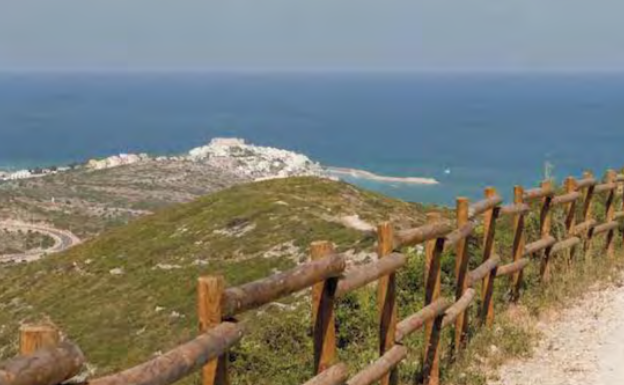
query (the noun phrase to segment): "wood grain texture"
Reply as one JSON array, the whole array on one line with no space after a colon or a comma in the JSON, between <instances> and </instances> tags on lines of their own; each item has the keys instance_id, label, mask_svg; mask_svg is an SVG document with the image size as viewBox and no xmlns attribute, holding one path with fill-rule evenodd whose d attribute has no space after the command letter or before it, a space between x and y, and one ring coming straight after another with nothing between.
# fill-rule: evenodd
<instances>
[{"instance_id":1,"label":"wood grain texture","mask_svg":"<svg viewBox=\"0 0 624 385\"><path fill-rule=\"evenodd\" d=\"M617 183L616 185L617 172L614 170L608 170L605 177L606 184L613 185L615 188L608 190L608 191L605 203L605 223L612 223L615 218L615 200ZM609 229L606 235L605 248L607 258L612 259L615 257L615 230L617 227L617 222L615 227Z\"/></svg>"},{"instance_id":2,"label":"wood grain texture","mask_svg":"<svg viewBox=\"0 0 624 385\"><path fill-rule=\"evenodd\" d=\"M173 349L146 362L134 367L115 374L89 381L87 385L170 385L189 375L211 361L225 354L229 348L238 342L243 337L245 330L242 324L238 323L224 322L188 342L178 346Z\"/></svg>"},{"instance_id":3,"label":"wood grain texture","mask_svg":"<svg viewBox=\"0 0 624 385\"><path fill-rule=\"evenodd\" d=\"M53 345L40 348L26 356L20 356L10 360L0 363L0 385L57 385L73 377L79 373L85 361L85 357L79 348L74 344L68 341L64 341Z\"/></svg>"},{"instance_id":4,"label":"wood grain texture","mask_svg":"<svg viewBox=\"0 0 624 385\"><path fill-rule=\"evenodd\" d=\"M19 330L19 343L20 347L19 349L20 355L26 356L34 353L41 348L53 347L59 344L61 338L59 330L55 327L51 325L46 325L28 324L26 325L22 325Z\"/></svg>"},{"instance_id":5,"label":"wood grain texture","mask_svg":"<svg viewBox=\"0 0 624 385\"><path fill-rule=\"evenodd\" d=\"M221 276L211 276L198 278L197 295L197 310L199 322L199 329L200 333L204 333L219 325L222 321L223 316L222 311L223 299L223 295L225 288L225 279ZM226 351L222 356L212 360L202 367L202 385L225 385L229 383L228 372L227 368L228 362L228 355Z\"/></svg>"},{"instance_id":6,"label":"wood grain texture","mask_svg":"<svg viewBox=\"0 0 624 385\"><path fill-rule=\"evenodd\" d=\"M523 259L525 251L525 233L524 229L525 225L525 213L519 212L514 215L513 222L514 239L512 247L512 256L514 263L519 264L519 261ZM523 270L520 269L512 273L511 280L511 298L514 302L519 299L522 285L523 274ZM514 187L514 205L520 205L524 204L524 191L523 187L518 185Z\"/></svg>"},{"instance_id":7,"label":"wood grain texture","mask_svg":"<svg viewBox=\"0 0 624 385\"><path fill-rule=\"evenodd\" d=\"M395 343L394 337L396 333L397 315L396 286L396 273L391 273L386 276L380 278L378 286L379 331L379 354L382 356L393 348ZM390 255L393 250L393 244L394 238L392 226L390 222L385 222L378 226L378 258L382 259ZM382 376L380 383L383 385L394 385L398 383L398 370L396 367Z\"/></svg>"},{"instance_id":8,"label":"wood grain texture","mask_svg":"<svg viewBox=\"0 0 624 385\"><path fill-rule=\"evenodd\" d=\"M494 287L498 261L489 271L482 285L481 298L482 298L481 323L489 327L493 326L494 318L494 303L493 299ZM496 222L499 216L500 208L495 205L483 212L484 233L482 245L483 249L483 262L485 263L492 258L492 254L495 244ZM494 187L489 187L485 189L485 195L486 199L491 199L498 196Z\"/></svg>"},{"instance_id":9,"label":"wood grain texture","mask_svg":"<svg viewBox=\"0 0 624 385\"><path fill-rule=\"evenodd\" d=\"M469 257L468 248L468 242L467 238L461 238L456 245L455 282L455 297L456 301L460 300L467 289L467 278ZM455 326L454 344L453 346L455 355L460 353L464 348L467 342L468 320L468 313L462 310L456 317ZM456 216L458 229L460 229L468 223L468 216L469 200L463 197L459 197L456 203Z\"/></svg>"},{"instance_id":10,"label":"wood grain texture","mask_svg":"<svg viewBox=\"0 0 624 385\"><path fill-rule=\"evenodd\" d=\"M444 313L438 313L428 320L425 325L425 343L423 361L423 376L424 384L429 385L438 385L440 376L439 369L439 349L441 329L441 321ZM440 298L441 292L441 256L445 246L445 238L438 238L427 241L425 252L425 274L424 278L425 286L425 305L430 306ZM427 213L427 223L434 224L441 221L442 217L440 213Z\"/></svg>"},{"instance_id":11,"label":"wood grain texture","mask_svg":"<svg viewBox=\"0 0 624 385\"><path fill-rule=\"evenodd\" d=\"M333 365L335 359L336 349L336 336L334 306L338 282L337 278L328 278L327 280L315 284L312 289L312 310L314 353L314 373L318 374L326 370ZM329 257L334 251L332 244L326 241L312 242L311 249L311 256L312 260L320 260Z\"/></svg>"},{"instance_id":12,"label":"wood grain texture","mask_svg":"<svg viewBox=\"0 0 624 385\"><path fill-rule=\"evenodd\" d=\"M583 173L584 180L593 180L594 183L585 185L581 181L577 182L579 186L586 186L584 196L582 212L582 219L584 223L592 223L593 219L593 201L594 195L595 181L593 173L589 171ZM584 258L586 262L591 262L592 254L593 226L588 228L583 246Z\"/></svg>"},{"instance_id":13,"label":"wood grain texture","mask_svg":"<svg viewBox=\"0 0 624 385\"><path fill-rule=\"evenodd\" d=\"M552 212L551 208L552 198L551 196L543 196L540 212L540 234L542 239L547 239L551 237L552 219ZM544 248L540 262L540 279L542 283L549 282L551 275L551 253L553 244ZM541 188L547 190L553 190L553 184L551 180L548 180L541 183Z\"/></svg>"}]
</instances>

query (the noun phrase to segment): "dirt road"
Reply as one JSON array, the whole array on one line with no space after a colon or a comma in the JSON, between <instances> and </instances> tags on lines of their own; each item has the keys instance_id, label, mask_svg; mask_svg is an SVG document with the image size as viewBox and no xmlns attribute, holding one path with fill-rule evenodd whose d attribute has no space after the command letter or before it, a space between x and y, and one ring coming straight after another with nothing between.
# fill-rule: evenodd
<instances>
[{"instance_id":1,"label":"dirt road","mask_svg":"<svg viewBox=\"0 0 624 385\"><path fill-rule=\"evenodd\" d=\"M560 313L553 319L543 321L537 326L544 335L529 360L508 362L498 371L500 379L496 381L491 381L490 385L516 385L524 384L561 385L588 384L601 385L614 385L624 384L624 295L623 276L619 284L603 290L590 291L584 297Z\"/></svg>"},{"instance_id":2,"label":"dirt road","mask_svg":"<svg viewBox=\"0 0 624 385\"><path fill-rule=\"evenodd\" d=\"M44 255L63 251L79 243L80 239L69 231L56 229L45 225L28 223L17 221L4 221L0 223L0 229L7 229L13 231L19 230L24 231L32 231L41 233L49 236L55 241L54 245L46 249L36 249L20 254L0 255L0 263L7 262L27 262L39 259Z\"/></svg>"}]
</instances>

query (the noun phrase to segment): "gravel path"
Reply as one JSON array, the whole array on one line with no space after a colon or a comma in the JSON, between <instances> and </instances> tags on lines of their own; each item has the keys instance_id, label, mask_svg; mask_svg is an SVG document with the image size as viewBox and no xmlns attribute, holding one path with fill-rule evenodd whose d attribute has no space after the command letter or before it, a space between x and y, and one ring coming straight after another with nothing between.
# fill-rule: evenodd
<instances>
[{"instance_id":1,"label":"gravel path","mask_svg":"<svg viewBox=\"0 0 624 385\"><path fill-rule=\"evenodd\" d=\"M583 298L561 312L553 319L543 321L537 326L543 335L531 358L523 361L512 361L502 366L498 372L500 378L496 381L491 381L490 385L540 384L545 385L567 385L582 384L609 385L624 384L624 287L619 284L602 290L590 291Z\"/></svg>"}]
</instances>

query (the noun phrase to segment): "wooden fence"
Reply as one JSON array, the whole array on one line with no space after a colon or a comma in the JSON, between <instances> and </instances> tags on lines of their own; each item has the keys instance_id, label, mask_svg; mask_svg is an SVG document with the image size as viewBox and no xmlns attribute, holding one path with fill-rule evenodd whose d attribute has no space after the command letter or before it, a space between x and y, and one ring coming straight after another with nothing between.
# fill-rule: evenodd
<instances>
[{"instance_id":1,"label":"wooden fence","mask_svg":"<svg viewBox=\"0 0 624 385\"><path fill-rule=\"evenodd\" d=\"M245 336L244 322L237 322L234 317L300 291L311 288L312 296L314 373L305 385L365 385L379 382L384 385L397 383L399 365L409 354L402 342L406 337L423 329L425 339L422 372L423 383L433 385L439 384L439 352L441 332L446 327L454 328L453 355L461 352L467 345L468 308L475 302L479 303L478 324L489 328L494 322L493 294L495 285L508 285L512 302L520 298L524 268L533 263L539 264L540 280L545 283L551 278L551 259L565 250L580 250L589 259L597 236L604 235L604 251L607 258L614 258L614 242L619 219L624 218L624 198L619 212L614 205L618 187L624 183L624 175L609 170L601 183L588 171L582 179L566 178L561 195L550 181L545 181L537 188L526 190L519 186L514 187L513 202L505 206L494 188L486 188L484 199L471 204L466 198L457 198L456 221L447 221L438 213L428 214L428 223L419 227L397 231L388 221L377 227L378 260L346 270L345 256L335 253L329 242L316 242L311 245L311 261L288 271L236 287L227 288L223 278L216 276L198 278L198 315L201 334L196 338L142 364L119 373L87 381L93 385L169 385L198 370L202 371L202 385L228 384L228 351ZM68 341L59 342L58 332L44 328L23 327L21 333L21 356L0 364L0 385L53 385L76 375L85 359L78 347ZM351 376L343 363L337 362L334 312L336 299L377 281L379 320L379 359ZM407 256L400 251L418 244L425 244L425 307L401 321L397 316L396 272L407 264ZM514 243L506 256L497 255L494 248L497 221L503 217L513 218ZM454 297L446 298L441 295L441 256L446 250L455 253ZM477 257L471 254L468 239L475 231L478 223L483 225L482 262L477 268L469 271L469 258ZM526 239L525 218L534 206L539 212L539 239ZM563 208L566 236L558 240L552 233L553 209ZM598 224L593 214L592 204L597 194L605 194L606 222Z\"/></svg>"}]
</instances>

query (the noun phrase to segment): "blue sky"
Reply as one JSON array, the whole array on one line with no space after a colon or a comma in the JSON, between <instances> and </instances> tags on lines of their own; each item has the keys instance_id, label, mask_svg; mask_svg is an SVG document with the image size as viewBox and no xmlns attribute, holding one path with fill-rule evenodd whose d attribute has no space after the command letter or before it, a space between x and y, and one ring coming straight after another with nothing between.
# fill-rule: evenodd
<instances>
[{"instance_id":1,"label":"blue sky","mask_svg":"<svg viewBox=\"0 0 624 385\"><path fill-rule=\"evenodd\" d=\"M14 70L353 70L520 71L616 71L624 69L624 1L620 0L106 0L0 0L0 69Z\"/></svg>"}]
</instances>

